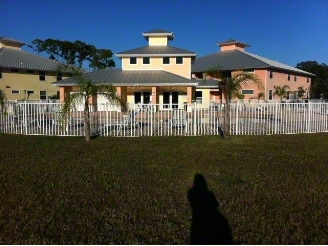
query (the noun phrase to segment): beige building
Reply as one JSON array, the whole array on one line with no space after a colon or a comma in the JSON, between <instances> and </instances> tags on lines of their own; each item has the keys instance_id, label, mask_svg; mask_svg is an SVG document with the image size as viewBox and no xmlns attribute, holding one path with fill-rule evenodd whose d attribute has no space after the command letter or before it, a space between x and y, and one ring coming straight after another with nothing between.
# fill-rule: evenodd
<instances>
[{"instance_id":1,"label":"beige building","mask_svg":"<svg viewBox=\"0 0 328 246\"><path fill-rule=\"evenodd\" d=\"M53 71L59 64L58 62L33 54L23 51L22 47L26 43L9 38L0 37L0 90L3 90L6 94L8 100L44 100L53 97L59 96L59 88L52 86L52 83L67 77L62 77L61 73L57 75Z\"/></svg>"},{"instance_id":2,"label":"beige building","mask_svg":"<svg viewBox=\"0 0 328 246\"><path fill-rule=\"evenodd\" d=\"M244 88L239 92L246 99L257 99L260 92L264 93L264 99L269 101L280 98L274 97L274 87L287 84L290 88L289 98L296 98L297 88L301 86L308 90L313 74L246 52L245 48L250 45L234 40L228 40L219 44L221 51L196 59L197 53L168 45L174 38L174 33L162 30L155 30L142 33L149 45L117 53L116 56L122 60L122 69L106 69L88 73L87 78L97 84L111 84L116 87L118 93L124 101L132 104L143 103L161 104L159 110L166 110L178 108L182 109L194 102L198 104L208 104L212 102L221 102L222 98L217 81L210 78L203 82L202 74L217 65L226 75L239 71L253 73L262 81L264 89L260 91L256 87ZM60 100L64 100L65 95L74 91L75 82L73 78L52 83L60 88ZM105 99L100 95L92 97L92 103L106 103Z\"/></svg>"},{"instance_id":3,"label":"beige building","mask_svg":"<svg viewBox=\"0 0 328 246\"><path fill-rule=\"evenodd\" d=\"M159 110L163 110L175 108L183 108L185 104L190 104L194 98L194 92L198 82L191 78L191 66L195 59L197 54L194 52L171 46L169 44L174 38L174 33L162 30L155 30L148 32L141 33L148 43L146 46L117 53L116 56L122 60L122 69L106 69L88 73L87 78L91 79L94 83L105 84L111 84L116 87L123 100L132 104L143 103L162 104ZM70 93L74 90L74 78L70 78L53 84L60 87L61 100L64 100L65 94ZM99 94L97 98L93 98L92 102L104 103L107 101Z\"/></svg>"}]
</instances>

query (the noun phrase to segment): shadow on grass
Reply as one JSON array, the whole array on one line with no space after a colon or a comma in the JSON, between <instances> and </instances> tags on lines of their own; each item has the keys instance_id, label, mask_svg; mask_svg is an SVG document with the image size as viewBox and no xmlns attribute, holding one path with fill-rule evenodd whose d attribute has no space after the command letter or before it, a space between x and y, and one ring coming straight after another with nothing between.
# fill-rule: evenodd
<instances>
[{"instance_id":1,"label":"shadow on grass","mask_svg":"<svg viewBox=\"0 0 328 246\"><path fill-rule=\"evenodd\" d=\"M214 194L208 189L206 181L202 174L195 174L193 187L188 191L188 198L192 211L192 219L190 235L190 244L196 245L221 244L232 244L232 235L231 230L229 224L227 220L218 210L219 204Z\"/></svg>"}]
</instances>

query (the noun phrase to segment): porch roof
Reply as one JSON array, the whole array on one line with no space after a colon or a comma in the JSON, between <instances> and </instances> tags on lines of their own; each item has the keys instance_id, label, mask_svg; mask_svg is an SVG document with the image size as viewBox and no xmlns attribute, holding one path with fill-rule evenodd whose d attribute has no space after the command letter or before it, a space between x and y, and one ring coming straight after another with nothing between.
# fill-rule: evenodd
<instances>
[{"instance_id":1,"label":"porch roof","mask_svg":"<svg viewBox=\"0 0 328 246\"><path fill-rule=\"evenodd\" d=\"M188 79L165 71L159 70L126 71L119 69L104 69L96 71L85 74L85 78L90 80L96 84L111 84L114 86L197 86L198 82L192 79ZM76 82L74 77L70 77L70 78L59 81L52 83L53 86L76 86Z\"/></svg>"}]
</instances>

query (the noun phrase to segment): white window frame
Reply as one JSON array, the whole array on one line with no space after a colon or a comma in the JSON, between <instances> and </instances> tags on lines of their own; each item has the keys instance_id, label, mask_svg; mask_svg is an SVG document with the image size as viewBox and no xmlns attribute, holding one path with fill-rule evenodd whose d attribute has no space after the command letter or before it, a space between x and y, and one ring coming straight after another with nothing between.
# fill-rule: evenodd
<instances>
[{"instance_id":1,"label":"white window frame","mask_svg":"<svg viewBox=\"0 0 328 246\"><path fill-rule=\"evenodd\" d=\"M47 95L47 91L40 91L40 95L39 93L40 97L40 100L46 100L47 99ZM41 98L41 92L45 92L45 96L46 98L44 99Z\"/></svg>"},{"instance_id":2,"label":"white window frame","mask_svg":"<svg viewBox=\"0 0 328 246\"><path fill-rule=\"evenodd\" d=\"M142 64L145 65L151 65L151 57L142 57ZM149 59L149 63L144 63L144 58L148 58Z\"/></svg>"},{"instance_id":3,"label":"white window frame","mask_svg":"<svg viewBox=\"0 0 328 246\"><path fill-rule=\"evenodd\" d=\"M175 64L178 65L183 65L184 63L184 57L175 57ZM177 63L177 59L180 58L182 59L182 63Z\"/></svg>"},{"instance_id":4,"label":"white window frame","mask_svg":"<svg viewBox=\"0 0 328 246\"><path fill-rule=\"evenodd\" d=\"M20 94L20 90L12 90L11 93L14 94Z\"/></svg>"},{"instance_id":5,"label":"white window frame","mask_svg":"<svg viewBox=\"0 0 328 246\"><path fill-rule=\"evenodd\" d=\"M171 65L171 59L170 58L172 57L162 57L162 64L165 65ZM168 58L169 59L169 63L168 64L164 63L164 58Z\"/></svg>"},{"instance_id":6,"label":"white window frame","mask_svg":"<svg viewBox=\"0 0 328 246\"><path fill-rule=\"evenodd\" d=\"M271 88L268 92L268 100L271 101L273 100L273 91ZM271 100L270 97L270 90L271 92Z\"/></svg>"},{"instance_id":7,"label":"white window frame","mask_svg":"<svg viewBox=\"0 0 328 246\"><path fill-rule=\"evenodd\" d=\"M132 65L137 65L138 63L138 58L136 57L130 57L129 60L129 64ZM135 63L131 63L131 58L136 59L136 63L134 64Z\"/></svg>"},{"instance_id":8,"label":"white window frame","mask_svg":"<svg viewBox=\"0 0 328 246\"><path fill-rule=\"evenodd\" d=\"M195 93L195 99L197 104L202 104L203 100L203 91L200 91L196 90ZM201 97L196 97L196 92L201 93Z\"/></svg>"},{"instance_id":9,"label":"white window frame","mask_svg":"<svg viewBox=\"0 0 328 246\"><path fill-rule=\"evenodd\" d=\"M241 90L241 94L244 95L254 95L254 90L255 89L243 89L245 90ZM253 93L245 93L247 94L243 93L243 91L252 91Z\"/></svg>"}]
</instances>

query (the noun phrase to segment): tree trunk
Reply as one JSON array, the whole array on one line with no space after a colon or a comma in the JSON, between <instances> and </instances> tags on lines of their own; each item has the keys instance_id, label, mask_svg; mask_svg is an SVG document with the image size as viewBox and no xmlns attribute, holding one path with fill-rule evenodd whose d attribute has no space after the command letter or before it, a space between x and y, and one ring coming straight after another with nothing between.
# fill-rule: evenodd
<instances>
[{"instance_id":1,"label":"tree trunk","mask_svg":"<svg viewBox=\"0 0 328 246\"><path fill-rule=\"evenodd\" d=\"M230 105L228 99L226 99L225 105L224 118L224 122L223 137L225 138L229 138L230 136L230 116L229 118L230 111Z\"/></svg>"},{"instance_id":2,"label":"tree trunk","mask_svg":"<svg viewBox=\"0 0 328 246\"><path fill-rule=\"evenodd\" d=\"M229 118L230 110L230 106L228 96L225 89L223 92L225 100L225 106L224 115L223 132L223 138L229 138L230 134L230 116Z\"/></svg>"},{"instance_id":3,"label":"tree trunk","mask_svg":"<svg viewBox=\"0 0 328 246\"><path fill-rule=\"evenodd\" d=\"M89 108L89 104L88 100L85 101L84 114L84 127L85 139L86 141L90 141L91 137L90 132L90 117Z\"/></svg>"}]
</instances>

